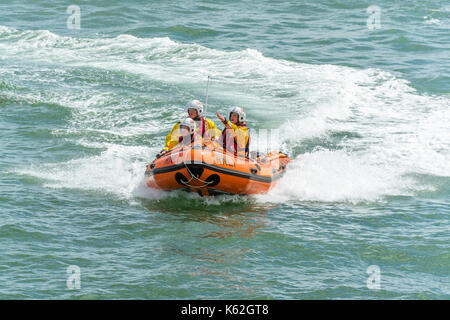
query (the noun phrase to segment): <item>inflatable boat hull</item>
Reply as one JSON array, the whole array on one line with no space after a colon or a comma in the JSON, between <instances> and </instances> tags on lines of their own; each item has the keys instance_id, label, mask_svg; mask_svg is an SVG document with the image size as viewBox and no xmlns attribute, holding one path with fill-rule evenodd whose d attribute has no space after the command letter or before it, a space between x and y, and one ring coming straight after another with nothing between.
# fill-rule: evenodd
<instances>
[{"instance_id":1,"label":"inflatable boat hull","mask_svg":"<svg viewBox=\"0 0 450 320\"><path fill-rule=\"evenodd\" d=\"M168 191L181 189L186 191L195 192L203 196L225 194L238 194L242 195L267 193L278 181L284 173L287 165L290 160L286 155L278 152L273 152L253 160L236 156L224 151L218 143L213 141L202 145L193 145L175 148L168 153L149 164L145 172L147 187Z\"/></svg>"}]
</instances>

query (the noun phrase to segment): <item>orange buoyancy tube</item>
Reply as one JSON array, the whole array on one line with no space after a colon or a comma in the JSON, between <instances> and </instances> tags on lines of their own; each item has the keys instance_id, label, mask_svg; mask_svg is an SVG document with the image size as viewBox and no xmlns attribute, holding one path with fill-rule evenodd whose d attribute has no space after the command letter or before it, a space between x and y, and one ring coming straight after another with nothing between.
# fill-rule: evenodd
<instances>
[{"instance_id":1,"label":"orange buoyancy tube","mask_svg":"<svg viewBox=\"0 0 450 320\"><path fill-rule=\"evenodd\" d=\"M217 141L209 141L200 148L195 147L195 143L191 146L185 146L179 145L168 154L156 160L146 168L147 186L158 189L167 190L173 190L180 189L193 192L197 192L202 195L227 193L228 194L249 194L266 193L276 184L285 171L286 166L290 159L277 152L271 153L269 157L260 162L255 162L245 158L235 156L231 153L225 151Z\"/></svg>"}]
</instances>

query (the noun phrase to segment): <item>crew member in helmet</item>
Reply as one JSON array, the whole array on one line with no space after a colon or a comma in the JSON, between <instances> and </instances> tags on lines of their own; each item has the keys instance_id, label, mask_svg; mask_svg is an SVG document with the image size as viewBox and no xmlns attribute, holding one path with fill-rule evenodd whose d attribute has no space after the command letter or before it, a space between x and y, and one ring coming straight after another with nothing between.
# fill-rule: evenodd
<instances>
[{"instance_id":1,"label":"crew member in helmet","mask_svg":"<svg viewBox=\"0 0 450 320\"><path fill-rule=\"evenodd\" d=\"M213 121L203 116L203 106L201 102L197 100L192 100L186 105L186 109L189 118L195 121L196 127L196 132L203 138L219 139L220 133ZM174 126L171 131L166 138L166 142L165 146L162 150L156 157L159 157L173 148L179 143L179 132L180 122L177 122Z\"/></svg>"},{"instance_id":2,"label":"crew member in helmet","mask_svg":"<svg viewBox=\"0 0 450 320\"><path fill-rule=\"evenodd\" d=\"M245 117L246 115L242 107L234 107L230 109L229 118L228 122L218 111L217 114L218 118L225 124L225 128L222 132L222 141L224 149L235 154L237 156L245 157L249 158L249 150L250 138L248 128L245 122Z\"/></svg>"},{"instance_id":3,"label":"crew member in helmet","mask_svg":"<svg viewBox=\"0 0 450 320\"><path fill-rule=\"evenodd\" d=\"M190 118L187 118L181 122L179 127L180 131L180 135L179 138L178 143L182 143L185 145L189 145L193 142L196 137L196 136L200 136L196 133L196 124L194 120Z\"/></svg>"}]
</instances>

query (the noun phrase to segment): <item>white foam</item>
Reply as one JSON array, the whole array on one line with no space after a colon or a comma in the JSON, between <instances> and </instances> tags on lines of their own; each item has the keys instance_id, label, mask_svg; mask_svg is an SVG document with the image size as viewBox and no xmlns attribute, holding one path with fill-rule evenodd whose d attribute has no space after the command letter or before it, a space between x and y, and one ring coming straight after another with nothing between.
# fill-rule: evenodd
<instances>
[{"instance_id":1,"label":"white foam","mask_svg":"<svg viewBox=\"0 0 450 320\"><path fill-rule=\"evenodd\" d=\"M145 147L129 147L118 145L109 144L106 150L97 156L84 157L66 162L62 163L50 163L17 170L18 173L32 176L46 180L44 186L50 188L66 188L84 190L94 190L100 192L110 193L125 199L130 199L134 195L145 196L151 198L157 197L160 192L142 188L143 182L143 175L148 159L154 156L155 151Z\"/></svg>"},{"instance_id":2,"label":"white foam","mask_svg":"<svg viewBox=\"0 0 450 320\"><path fill-rule=\"evenodd\" d=\"M407 178L411 173L450 176L450 121L448 109L450 98L446 96L430 96L417 93L406 80L398 78L392 73L376 69L360 69L330 65L310 65L265 57L258 50L226 51L206 48L195 44L181 44L166 38L143 39L127 35L104 39L79 39L58 36L45 31L17 31L2 27L0 31L17 40L0 43L0 53L4 56L16 57L33 61L45 61L55 64L55 69L71 66L87 66L105 70L117 70L176 85L203 89L206 75L213 75L214 82L209 95L225 105L244 104L249 119L257 119L260 128L276 124L283 135L281 141L288 152L293 152L291 146L298 146L315 137L330 137L332 133L347 132L353 136L334 142L336 150L319 150L299 156L290 163L288 172L279 185L264 201L272 197L283 199L325 201L376 201L385 195L412 194L423 187L411 178ZM62 165L58 164L51 165L43 171L43 178L50 180L48 185L70 187L68 174L76 187L106 190L122 195L131 195L134 187L138 185L142 170L134 171L133 166L143 165L145 161L133 159L133 151L124 147L107 145L110 141L90 142L104 144L107 149L101 156L75 160ZM127 137L142 134L147 130L158 132L158 126L151 117L117 127L125 113L117 114L116 108L124 109L113 102L121 99L112 93L101 92L94 87L78 91L56 88L51 94L42 96L32 92L28 98L58 103L74 110L68 130L95 131ZM110 170L122 173L118 179L111 178ZM124 115L130 119L134 110ZM171 108L175 114L178 108Z\"/></svg>"},{"instance_id":3,"label":"white foam","mask_svg":"<svg viewBox=\"0 0 450 320\"><path fill-rule=\"evenodd\" d=\"M365 201L379 201L386 195L411 195L408 185L409 181L396 176L395 172L390 171L389 168L382 168L365 164L357 155L348 154L341 150L336 151L321 150L300 155L291 163L285 175L274 189L267 195L256 197L260 202L270 202L283 203L290 200L335 202L336 201L356 202Z\"/></svg>"},{"instance_id":4,"label":"white foam","mask_svg":"<svg viewBox=\"0 0 450 320\"><path fill-rule=\"evenodd\" d=\"M431 24L440 25L441 23L442 22L438 19L433 18L426 16L424 16L424 23L427 24Z\"/></svg>"}]
</instances>

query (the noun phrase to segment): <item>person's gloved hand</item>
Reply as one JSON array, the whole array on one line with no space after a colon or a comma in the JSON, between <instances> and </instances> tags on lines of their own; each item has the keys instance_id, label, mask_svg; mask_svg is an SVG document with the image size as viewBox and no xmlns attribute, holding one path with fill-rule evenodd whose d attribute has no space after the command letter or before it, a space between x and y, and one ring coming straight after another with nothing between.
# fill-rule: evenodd
<instances>
[{"instance_id":1,"label":"person's gloved hand","mask_svg":"<svg viewBox=\"0 0 450 320\"><path fill-rule=\"evenodd\" d=\"M164 150L160 150L162 151L158 154L156 156L157 160L159 158L168 152L169 151L162 149Z\"/></svg>"},{"instance_id":2,"label":"person's gloved hand","mask_svg":"<svg viewBox=\"0 0 450 320\"><path fill-rule=\"evenodd\" d=\"M216 114L218 118L219 118L221 122L225 123L226 121L226 120L218 111Z\"/></svg>"}]
</instances>

